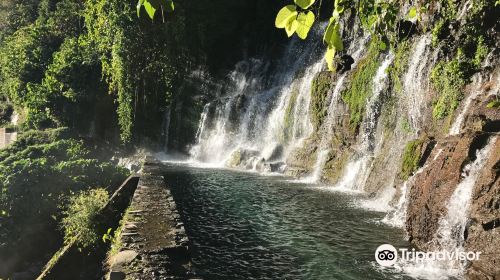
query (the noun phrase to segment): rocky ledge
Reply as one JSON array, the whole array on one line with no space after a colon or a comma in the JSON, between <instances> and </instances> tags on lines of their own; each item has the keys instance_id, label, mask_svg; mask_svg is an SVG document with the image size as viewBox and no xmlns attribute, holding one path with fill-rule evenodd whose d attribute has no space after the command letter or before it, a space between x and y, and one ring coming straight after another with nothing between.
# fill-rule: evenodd
<instances>
[{"instance_id":1,"label":"rocky ledge","mask_svg":"<svg viewBox=\"0 0 500 280\"><path fill-rule=\"evenodd\" d=\"M176 205L169 189L166 185L162 176L157 175L161 164L148 157L142 171L138 186L129 208L122 221L121 233L116 242L116 252L109 259L110 270L107 279L185 279L192 278L189 250L189 241L177 210Z\"/></svg>"}]
</instances>

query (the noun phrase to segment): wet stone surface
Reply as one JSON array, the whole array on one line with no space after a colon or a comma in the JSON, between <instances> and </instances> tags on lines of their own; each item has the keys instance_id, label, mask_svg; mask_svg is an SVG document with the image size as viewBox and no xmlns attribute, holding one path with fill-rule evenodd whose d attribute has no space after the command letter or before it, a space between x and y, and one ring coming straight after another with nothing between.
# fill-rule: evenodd
<instances>
[{"instance_id":1,"label":"wet stone surface","mask_svg":"<svg viewBox=\"0 0 500 280\"><path fill-rule=\"evenodd\" d=\"M124 218L121 236L121 249L110 260L110 270L109 279L190 279L194 277L191 271L189 248L189 241L175 203L168 187L165 183L162 176L157 175L157 164L148 162L143 169L137 190L134 195L129 209Z\"/></svg>"}]
</instances>

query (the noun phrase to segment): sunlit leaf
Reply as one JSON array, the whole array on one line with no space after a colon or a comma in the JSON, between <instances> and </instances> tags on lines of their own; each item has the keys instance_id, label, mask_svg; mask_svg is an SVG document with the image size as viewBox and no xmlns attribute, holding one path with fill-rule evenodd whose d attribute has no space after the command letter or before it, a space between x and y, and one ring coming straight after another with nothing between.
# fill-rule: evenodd
<instances>
[{"instance_id":1,"label":"sunlit leaf","mask_svg":"<svg viewBox=\"0 0 500 280\"><path fill-rule=\"evenodd\" d=\"M302 8L302 9L306 9L310 7L310 6L314 4L315 0L294 0L295 4Z\"/></svg>"},{"instance_id":2,"label":"sunlit leaf","mask_svg":"<svg viewBox=\"0 0 500 280\"><path fill-rule=\"evenodd\" d=\"M340 26L338 22L334 20L335 21L331 21L326 30L323 39L326 44L330 47L332 47L336 49L336 51L342 51L344 48L342 39L340 33Z\"/></svg>"},{"instance_id":3,"label":"sunlit leaf","mask_svg":"<svg viewBox=\"0 0 500 280\"><path fill-rule=\"evenodd\" d=\"M294 18L292 17L287 24L285 28L285 30L287 34L288 37L291 37L296 31L298 27L298 21Z\"/></svg>"},{"instance_id":4,"label":"sunlit leaf","mask_svg":"<svg viewBox=\"0 0 500 280\"><path fill-rule=\"evenodd\" d=\"M168 0L166 6L166 11L173 12L175 10L175 6L173 1L169 0Z\"/></svg>"},{"instance_id":5,"label":"sunlit leaf","mask_svg":"<svg viewBox=\"0 0 500 280\"><path fill-rule=\"evenodd\" d=\"M315 20L315 16L313 12L310 11L306 13L300 13L297 18L297 20L298 24L296 32L298 36L302 39L306 39L309 32Z\"/></svg>"},{"instance_id":6,"label":"sunlit leaf","mask_svg":"<svg viewBox=\"0 0 500 280\"><path fill-rule=\"evenodd\" d=\"M297 16L298 12L297 14L296 7L293 5L288 5L284 7L278 12L275 22L275 26L278 28L285 28L291 19Z\"/></svg>"},{"instance_id":7,"label":"sunlit leaf","mask_svg":"<svg viewBox=\"0 0 500 280\"><path fill-rule=\"evenodd\" d=\"M143 4L145 0L139 0L137 6L137 14L139 18L140 15L140 11Z\"/></svg>"},{"instance_id":8,"label":"sunlit leaf","mask_svg":"<svg viewBox=\"0 0 500 280\"><path fill-rule=\"evenodd\" d=\"M151 19L153 19L156 11L156 8L147 0L145 0L143 4L147 13Z\"/></svg>"},{"instance_id":9,"label":"sunlit leaf","mask_svg":"<svg viewBox=\"0 0 500 280\"><path fill-rule=\"evenodd\" d=\"M334 62L335 52L336 52L335 48L331 47L328 47L325 55L325 59L327 63L329 71L335 71Z\"/></svg>"}]
</instances>

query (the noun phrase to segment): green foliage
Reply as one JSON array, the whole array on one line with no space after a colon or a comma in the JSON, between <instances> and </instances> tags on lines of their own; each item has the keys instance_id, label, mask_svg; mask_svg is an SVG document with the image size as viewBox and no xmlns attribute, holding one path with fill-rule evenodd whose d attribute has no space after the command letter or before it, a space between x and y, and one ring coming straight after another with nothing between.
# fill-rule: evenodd
<instances>
[{"instance_id":1,"label":"green foliage","mask_svg":"<svg viewBox=\"0 0 500 280\"><path fill-rule=\"evenodd\" d=\"M481 64L488 54L489 50L488 46L485 43L484 37L483 36L479 36L477 40L476 51L472 62L476 68L478 68L482 65Z\"/></svg>"},{"instance_id":2,"label":"green foliage","mask_svg":"<svg viewBox=\"0 0 500 280\"><path fill-rule=\"evenodd\" d=\"M444 37L447 33L448 31L446 26L446 22L447 23L445 19L440 19L434 26L432 30L432 45L435 47L437 47L439 43Z\"/></svg>"},{"instance_id":3,"label":"green foliage","mask_svg":"<svg viewBox=\"0 0 500 280\"><path fill-rule=\"evenodd\" d=\"M64 218L62 219L61 224L65 234L65 243L68 243L75 239L79 247L82 248L92 247L98 242L100 238L97 234L98 219L100 211L106 204L109 198L108 192L104 189L99 188L91 190L83 191L77 194L72 194L69 198L67 204L62 205Z\"/></svg>"},{"instance_id":4,"label":"green foliage","mask_svg":"<svg viewBox=\"0 0 500 280\"><path fill-rule=\"evenodd\" d=\"M278 28L284 28L288 36L291 37L295 33L302 39L306 38L315 20L315 14L311 11L298 12L296 5L287 5L280 10L277 15L275 21L275 26ZM311 0L297 0L296 4L303 9L306 9L315 2Z\"/></svg>"},{"instance_id":5,"label":"green foliage","mask_svg":"<svg viewBox=\"0 0 500 280\"><path fill-rule=\"evenodd\" d=\"M393 63L389 66L388 71L396 93L403 93L403 84L401 80L403 75L407 70L408 63L411 47L410 41L407 40L400 42L397 46L394 51L395 55Z\"/></svg>"},{"instance_id":6,"label":"green foliage","mask_svg":"<svg viewBox=\"0 0 500 280\"><path fill-rule=\"evenodd\" d=\"M320 128L323 121L327 114L328 106L326 103L326 98L331 87L332 80L331 82L332 77L327 72L322 72L317 75L314 79L311 86L311 100L310 104L311 114L311 121L316 131Z\"/></svg>"},{"instance_id":7,"label":"green foliage","mask_svg":"<svg viewBox=\"0 0 500 280\"><path fill-rule=\"evenodd\" d=\"M488 103L486 107L489 108L500 108L500 100L498 99L496 99Z\"/></svg>"},{"instance_id":8,"label":"green foliage","mask_svg":"<svg viewBox=\"0 0 500 280\"><path fill-rule=\"evenodd\" d=\"M418 168L422 153L423 141L419 139L408 142L404 150L402 163L401 170L399 174L400 177L405 180L409 178Z\"/></svg>"},{"instance_id":9,"label":"green foliage","mask_svg":"<svg viewBox=\"0 0 500 280\"><path fill-rule=\"evenodd\" d=\"M350 123L351 129L355 130L360 125L365 113L366 102L373 92L373 79L379 66L378 55L378 43L372 43L368 54L364 59L360 61L358 67L353 73L349 87L341 93L342 99L349 107L350 115Z\"/></svg>"},{"instance_id":10,"label":"green foliage","mask_svg":"<svg viewBox=\"0 0 500 280\"><path fill-rule=\"evenodd\" d=\"M0 221L0 233L8 232L9 236L14 238L24 231L26 226L34 226L40 224L48 224L58 212L57 206L60 196L72 192L77 192L95 186L113 186L124 180L128 173L125 169L115 167L108 163L103 163L90 157L89 151L83 146L82 142L69 138L71 136L66 129L57 129L44 131L29 131L19 136L18 140L8 147L0 151L0 211L7 212L7 218Z\"/></svg>"},{"instance_id":11,"label":"green foliage","mask_svg":"<svg viewBox=\"0 0 500 280\"><path fill-rule=\"evenodd\" d=\"M463 88L468 81L469 73L470 69L468 64L460 51L455 58L448 62L444 62L442 61L436 64L431 73L431 82L434 88L439 94L437 99L433 105L433 115L434 119L442 119L454 112L459 105L461 100L463 99Z\"/></svg>"}]
</instances>

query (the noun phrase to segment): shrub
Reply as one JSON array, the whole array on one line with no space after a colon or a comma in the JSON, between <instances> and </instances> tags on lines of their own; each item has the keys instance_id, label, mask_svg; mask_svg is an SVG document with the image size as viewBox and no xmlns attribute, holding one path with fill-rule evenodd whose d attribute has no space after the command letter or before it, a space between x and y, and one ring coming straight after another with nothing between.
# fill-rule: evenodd
<instances>
[{"instance_id":1,"label":"shrub","mask_svg":"<svg viewBox=\"0 0 500 280\"><path fill-rule=\"evenodd\" d=\"M96 230L98 221L98 216L100 211L106 204L109 198L108 192L105 189L99 188L80 192L69 197L67 206L63 206L63 213L64 217L61 222L61 226L64 230L64 234L65 244L76 238L76 241L80 248L85 248L94 246L101 237L97 234Z\"/></svg>"}]
</instances>

